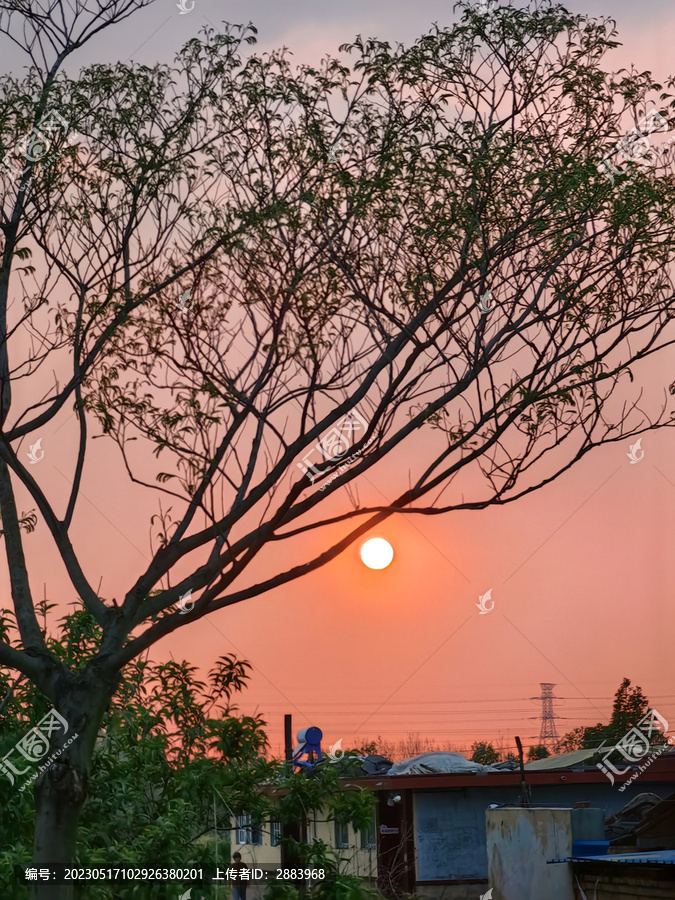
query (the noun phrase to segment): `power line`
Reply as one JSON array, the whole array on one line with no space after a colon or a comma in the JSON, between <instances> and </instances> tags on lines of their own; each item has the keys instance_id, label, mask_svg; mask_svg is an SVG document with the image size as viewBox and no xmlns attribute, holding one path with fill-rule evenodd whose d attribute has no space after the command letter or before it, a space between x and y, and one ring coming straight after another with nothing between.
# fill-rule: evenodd
<instances>
[{"instance_id":1,"label":"power line","mask_svg":"<svg viewBox=\"0 0 675 900\"><path fill-rule=\"evenodd\" d=\"M417 706L449 703L469 703L473 704L491 702L500 703L515 701L537 700L542 698L507 697L506 698L470 699L455 699L392 701L390 706L403 706L413 704ZM355 706L373 706L378 700L371 701L358 699L332 702L318 698L313 701L306 700L302 703L315 703L323 708L336 706L347 705L351 708ZM675 700L675 695L656 695L650 694L650 700L667 699ZM609 697L589 697L585 699L613 702L616 696ZM282 701L271 700L266 705L270 707L277 706L284 708L286 704ZM578 696L571 698L560 697L554 699L563 700L568 699L579 700Z\"/></svg>"}]
</instances>

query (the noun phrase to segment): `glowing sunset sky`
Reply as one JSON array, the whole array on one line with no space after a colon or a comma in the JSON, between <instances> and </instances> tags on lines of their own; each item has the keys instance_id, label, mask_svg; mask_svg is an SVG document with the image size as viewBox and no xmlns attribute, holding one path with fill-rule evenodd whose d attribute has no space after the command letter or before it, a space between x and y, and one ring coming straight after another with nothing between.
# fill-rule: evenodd
<instances>
[{"instance_id":1,"label":"glowing sunset sky","mask_svg":"<svg viewBox=\"0 0 675 900\"><path fill-rule=\"evenodd\" d=\"M295 731L310 724L323 728L326 746L341 737L344 745L380 734L390 739L415 731L466 748L474 739L537 742L540 682L555 682L558 733L609 719L612 696L624 676L641 685L651 702L675 727L673 566L675 494L675 441L671 430L643 436L644 458L636 465L628 461L629 440L598 449L548 488L505 507L431 518L415 515L392 517L369 536L385 538L395 548L393 564L381 571L368 570L359 559L360 541L323 569L280 589L183 628L151 650L152 659L185 658L207 670L219 655L235 651L255 666L251 685L239 703L244 712L259 711L268 720L273 751L281 751L283 713L293 713ZM76 53L76 67L100 61L171 62L177 49L207 23L252 21L259 31L258 51L288 45L296 62L314 63L358 33L409 44L435 21L444 26L454 20L451 1L423 0L413 3L352 0L197 0L193 12L180 16L173 0L160 0ZM122 595L150 558L149 518L158 509L149 492L131 488L114 446L99 439L83 478L83 495L73 531L88 577L106 599ZM675 68L671 45L675 26L673 0L567 3L570 11L615 17L623 46L604 58L604 67L650 69L662 83ZM44 478L57 505L66 498L76 428L71 414L42 433ZM38 599L46 581L48 597L64 606L73 601L51 542L40 529L27 544L32 587ZM393 498L394 485L407 477L406 459L397 454L359 480L360 499L366 504ZM659 400L675 376L673 354L635 368L634 374L652 400ZM255 574L260 579L289 551L275 546L261 555ZM307 559L328 541L322 532L303 535ZM4 68L19 76L25 61L13 48L4 59ZM476 603L491 588L494 609L480 616ZM19 509L31 502L19 492Z\"/></svg>"}]
</instances>

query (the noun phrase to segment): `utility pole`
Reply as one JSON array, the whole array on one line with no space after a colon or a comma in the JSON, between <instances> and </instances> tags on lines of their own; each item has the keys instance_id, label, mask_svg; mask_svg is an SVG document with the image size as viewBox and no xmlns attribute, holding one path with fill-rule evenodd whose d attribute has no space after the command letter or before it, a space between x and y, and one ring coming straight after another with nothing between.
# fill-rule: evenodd
<instances>
[{"instance_id":1,"label":"utility pole","mask_svg":"<svg viewBox=\"0 0 675 900\"><path fill-rule=\"evenodd\" d=\"M296 868L301 862L297 849L297 845L301 844L303 839L302 835L306 826L304 820L296 823L282 823L281 830L281 868ZM293 745L292 714L285 714L284 719L285 758L290 767L293 757Z\"/></svg>"},{"instance_id":2,"label":"utility pole","mask_svg":"<svg viewBox=\"0 0 675 900\"><path fill-rule=\"evenodd\" d=\"M532 806L530 789L526 782L524 766L524 761L522 744L519 736L515 736L519 757L519 763L521 778L521 797L520 799L521 807L526 807L528 808Z\"/></svg>"},{"instance_id":3,"label":"utility pole","mask_svg":"<svg viewBox=\"0 0 675 900\"><path fill-rule=\"evenodd\" d=\"M291 762L293 755L292 719L292 714L285 714L284 719L285 745L285 757L286 761Z\"/></svg>"}]
</instances>

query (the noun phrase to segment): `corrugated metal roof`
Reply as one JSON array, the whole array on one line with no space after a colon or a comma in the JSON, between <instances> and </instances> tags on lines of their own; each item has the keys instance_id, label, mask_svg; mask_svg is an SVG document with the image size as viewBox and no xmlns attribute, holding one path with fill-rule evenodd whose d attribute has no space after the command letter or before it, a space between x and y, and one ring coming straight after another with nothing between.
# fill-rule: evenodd
<instances>
[{"instance_id":1,"label":"corrugated metal roof","mask_svg":"<svg viewBox=\"0 0 675 900\"><path fill-rule=\"evenodd\" d=\"M627 854L620 854L603 856L571 857L547 860L548 863L563 863L561 862L588 863L607 862L617 864L652 865L675 865L675 850L663 850L650 852Z\"/></svg>"},{"instance_id":2,"label":"corrugated metal roof","mask_svg":"<svg viewBox=\"0 0 675 900\"><path fill-rule=\"evenodd\" d=\"M580 765L591 758L598 752L597 749L583 749L567 753L558 755L530 762L524 765L525 771L548 771Z\"/></svg>"},{"instance_id":3,"label":"corrugated metal roof","mask_svg":"<svg viewBox=\"0 0 675 900\"><path fill-rule=\"evenodd\" d=\"M496 771L485 775L449 773L451 774L346 776L341 779L359 786L376 790L433 790L494 787L509 789L515 786L520 787L520 775L518 771ZM527 772L527 781L534 789L539 785L573 785L603 784L609 791L614 790L606 776L594 766L571 769ZM675 780L675 755L662 754L640 778L643 785L658 783L668 785L670 791ZM638 785L632 786L639 789Z\"/></svg>"}]
</instances>

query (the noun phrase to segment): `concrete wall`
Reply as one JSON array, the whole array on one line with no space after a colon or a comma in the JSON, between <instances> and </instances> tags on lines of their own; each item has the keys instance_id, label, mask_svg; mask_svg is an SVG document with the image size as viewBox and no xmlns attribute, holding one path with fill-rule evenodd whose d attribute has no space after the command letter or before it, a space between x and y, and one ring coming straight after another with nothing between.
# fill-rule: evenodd
<instances>
[{"instance_id":1,"label":"concrete wall","mask_svg":"<svg viewBox=\"0 0 675 900\"><path fill-rule=\"evenodd\" d=\"M486 829L489 885L493 890L493 900L541 900L548 897L557 900L574 900L571 865L566 864L547 865L547 860L571 855L573 839L603 839L603 813L599 809L503 808L486 811Z\"/></svg>"},{"instance_id":2,"label":"concrete wall","mask_svg":"<svg viewBox=\"0 0 675 900\"><path fill-rule=\"evenodd\" d=\"M476 776L476 787L451 790L418 791L414 792L416 871L417 881L439 881L457 879L488 879L488 866L484 821L484 813L490 803L519 805L520 786L506 787L480 787L480 777ZM660 783L634 782L627 791L620 793L608 782L569 785L564 783L566 776L562 774L560 784L532 786L533 801L538 807L555 808L569 808L575 801L589 801L593 807L601 810L604 818L614 814L636 795L646 790L653 792L664 798L672 793L671 786ZM579 833L576 839L588 839Z\"/></svg>"}]
</instances>

